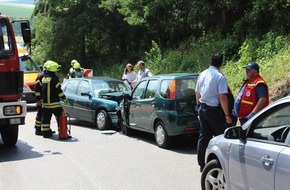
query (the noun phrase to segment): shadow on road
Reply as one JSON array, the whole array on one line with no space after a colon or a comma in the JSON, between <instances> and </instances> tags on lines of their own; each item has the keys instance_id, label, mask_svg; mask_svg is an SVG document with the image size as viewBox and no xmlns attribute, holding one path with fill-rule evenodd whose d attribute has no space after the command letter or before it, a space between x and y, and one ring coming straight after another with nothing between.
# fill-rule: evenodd
<instances>
[{"instance_id":1,"label":"shadow on road","mask_svg":"<svg viewBox=\"0 0 290 190\"><path fill-rule=\"evenodd\" d=\"M183 154L196 154L196 147L197 139L194 137L190 135L181 135L183 136L178 136L173 138L173 142L171 146L171 147L168 148L168 151L172 151ZM141 140L151 144L154 146L157 146L157 143L156 145L154 134L147 133L139 131L134 131L132 135L128 138L136 138L137 140Z\"/></svg>"},{"instance_id":2,"label":"shadow on road","mask_svg":"<svg viewBox=\"0 0 290 190\"><path fill-rule=\"evenodd\" d=\"M12 147L7 147L2 144L0 144L0 163L2 162L6 162L23 160L37 158L44 156L38 152L32 151L33 147L29 146L27 143L20 140L18 140L17 145L18 146ZM0 139L2 140L1 137Z\"/></svg>"}]
</instances>

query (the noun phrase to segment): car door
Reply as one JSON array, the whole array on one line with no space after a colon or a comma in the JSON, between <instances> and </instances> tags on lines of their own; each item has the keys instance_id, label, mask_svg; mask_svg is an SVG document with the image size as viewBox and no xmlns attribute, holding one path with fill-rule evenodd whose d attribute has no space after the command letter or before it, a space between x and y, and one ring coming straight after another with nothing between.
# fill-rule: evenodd
<instances>
[{"instance_id":1,"label":"car door","mask_svg":"<svg viewBox=\"0 0 290 190\"><path fill-rule=\"evenodd\" d=\"M155 100L156 91L158 87L158 80L156 79L152 79L154 80L149 80L148 83L147 87L145 91L144 99L137 100L139 107L138 105L138 110L139 114L137 118L138 118L138 124L139 126L147 131L152 132L154 132L153 127L153 123L152 123L155 110L155 106L156 104Z\"/></svg>"},{"instance_id":2,"label":"car door","mask_svg":"<svg viewBox=\"0 0 290 190\"><path fill-rule=\"evenodd\" d=\"M285 104L272 108L255 119L250 125L246 140L242 141L237 140L236 142L229 145L230 149L229 154L229 169L230 189L256 189L271 190L275 189L275 173L277 169L277 164L280 152L286 149L285 139L285 135L283 135L283 131L285 131L290 124L290 104ZM248 126L248 123L244 124Z\"/></svg>"},{"instance_id":3,"label":"car door","mask_svg":"<svg viewBox=\"0 0 290 190\"><path fill-rule=\"evenodd\" d=\"M90 112L91 102L91 98L90 93L91 95L91 90L89 82L87 80L83 80L79 82L77 93L77 97L75 100L75 106L74 106L78 119L91 122L92 120L92 118Z\"/></svg>"},{"instance_id":4,"label":"car door","mask_svg":"<svg viewBox=\"0 0 290 190\"><path fill-rule=\"evenodd\" d=\"M147 80L142 80L144 81L139 82L137 86L135 88L132 94L132 98L129 102L129 122L131 127L138 129L138 128L141 129L140 122L140 114L142 114L140 111L140 101L144 100L145 92L147 84Z\"/></svg>"}]
</instances>

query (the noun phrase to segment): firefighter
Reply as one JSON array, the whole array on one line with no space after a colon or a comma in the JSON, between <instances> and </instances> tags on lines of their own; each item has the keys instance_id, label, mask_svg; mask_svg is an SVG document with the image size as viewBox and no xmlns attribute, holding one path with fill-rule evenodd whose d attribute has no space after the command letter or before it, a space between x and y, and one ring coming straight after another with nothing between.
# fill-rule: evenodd
<instances>
[{"instance_id":1,"label":"firefighter","mask_svg":"<svg viewBox=\"0 0 290 190\"><path fill-rule=\"evenodd\" d=\"M80 63L76 62L77 63L74 63L73 67L74 69L71 74L71 78L80 78L84 77L84 72L82 68L81 67Z\"/></svg>"},{"instance_id":2,"label":"firefighter","mask_svg":"<svg viewBox=\"0 0 290 190\"><path fill-rule=\"evenodd\" d=\"M43 138L47 138L51 137L53 133L50 127L50 122L52 114L55 116L58 124L58 132L59 130L59 116L61 116L63 111L60 103L60 99L62 99L66 105L67 101L67 100L61 88L61 83L60 85L59 79L55 73L55 72L59 71L61 66L57 63L49 60L48 63L44 77L42 79L42 106L43 114L41 127Z\"/></svg>"},{"instance_id":3,"label":"firefighter","mask_svg":"<svg viewBox=\"0 0 290 190\"><path fill-rule=\"evenodd\" d=\"M42 105L42 79L44 76L46 72L48 64L51 63L48 61L46 62L45 62L42 68L42 73L39 74L36 80L35 89L36 104L37 108L37 112L35 122L35 135L42 135L41 126L42 118L43 114Z\"/></svg>"},{"instance_id":4,"label":"firefighter","mask_svg":"<svg viewBox=\"0 0 290 190\"><path fill-rule=\"evenodd\" d=\"M78 61L74 59L74 60L71 61L71 68L70 68L66 78L67 79L71 78L71 75L74 70L74 64L77 63L78 63Z\"/></svg>"}]
</instances>

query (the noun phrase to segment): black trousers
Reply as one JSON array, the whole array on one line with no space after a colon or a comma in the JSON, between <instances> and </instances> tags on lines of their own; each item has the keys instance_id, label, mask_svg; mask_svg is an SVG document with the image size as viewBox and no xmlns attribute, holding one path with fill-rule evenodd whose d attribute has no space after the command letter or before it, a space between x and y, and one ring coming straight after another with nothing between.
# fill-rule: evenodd
<instances>
[{"instance_id":1,"label":"black trousers","mask_svg":"<svg viewBox=\"0 0 290 190\"><path fill-rule=\"evenodd\" d=\"M35 122L35 129L40 130L41 130L41 128L43 113L42 106L37 106L37 112Z\"/></svg>"},{"instance_id":2,"label":"black trousers","mask_svg":"<svg viewBox=\"0 0 290 190\"><path fill-rule=\"evenodd\" d=\"M200 126L198 142L197 149L198 164L199 164L201 168L203 168L205 164L205 153L209 142L213 136L216 136L224 133L224 131L226 128L226 121L225 116L221 107L214 107L208 106L205 104L201 104L201 105L198 111L200 122Z\"/></svg>"},{"instance_id":3,"label":"black trousers","mask_svg":"<svg viewBox=\"0 0 290 190\"><path fill-rule=\"evenodd\" d=\"M41 127L41 129L43 132L48 131L52 130L50 128L50 123L52 115L52 113L55 117L57 121L58 127L58 132L59 130L59 118L62 114L62 110L63 111L61 107L56 107L58 108L42 108L43 112L42 122Z\"/></svg>"}]
</instances>

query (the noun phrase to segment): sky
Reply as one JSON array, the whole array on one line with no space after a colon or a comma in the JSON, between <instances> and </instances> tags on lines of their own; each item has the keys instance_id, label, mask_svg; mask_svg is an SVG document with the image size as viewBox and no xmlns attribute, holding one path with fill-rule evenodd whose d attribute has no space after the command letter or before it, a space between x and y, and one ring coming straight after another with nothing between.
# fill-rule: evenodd
<instances>
[{"instance_id":1,"label":"sky","mask_svg":"<svg viewBox=\"0 0 290 190\"><path fill-rule=\"evenodd\" d=\"M0 3L11 3L26 4L33 4L37 1L33 0L0 0Z\"/></svg>"}]
</instances>

